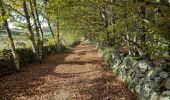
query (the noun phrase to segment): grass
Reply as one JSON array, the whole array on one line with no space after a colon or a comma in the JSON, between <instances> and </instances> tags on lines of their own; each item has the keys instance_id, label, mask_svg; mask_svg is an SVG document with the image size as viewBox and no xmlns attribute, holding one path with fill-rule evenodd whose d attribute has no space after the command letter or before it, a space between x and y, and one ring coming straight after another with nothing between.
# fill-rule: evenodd
<instances>
[{"instance_id":1,"label":"grass","mask_svg":"<svg viewBox=\"0 0 170 100\"><path fill-rule=\"evenodd\" d=\"M20 34L15 32L13 36L14 41L17 48L31 48L32 46L31 42L28 38L28 35L26 34L20 33ZM61 36L61 40L63 45L68 46L74 43L74 42L79 40L81 36L81 34L77 33L66 33L59 35ZM0 50L6 49L10 49L10 44L7 37L6 33L4 33L0 32ZM51 37L50 38L50 33L48 32L46 32L44 38L45 38L44 41L45 39L44 43L46 43L43 45L53 45L55 44L55 40Z\"/></svg>"},{"instance_id":2,"label":"grass","mask_svg":"<svg viewBox=\"0 0 170 100\"><path fill-rule=\"evenodd\" d=\"M67 45L65 46L73 44L75 41L79 41L81 37L81 34L77 32L78 33L67 33L63 34L63 36L62 40L63 44Z\"/></svg>"}]
</instances>

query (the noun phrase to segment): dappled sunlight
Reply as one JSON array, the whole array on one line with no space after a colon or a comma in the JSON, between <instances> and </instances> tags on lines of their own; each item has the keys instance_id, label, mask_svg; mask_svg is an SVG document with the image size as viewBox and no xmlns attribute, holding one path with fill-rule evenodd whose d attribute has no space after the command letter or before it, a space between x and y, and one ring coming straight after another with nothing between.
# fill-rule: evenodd
<instances>
[{"instance_id":1,"label":"dappled sunlight","mask_svg":"<svg viewBox=\"0 0 170 100\"><path fill-rule=\"evenodd\" d=\"M140 99L141 100L170 100L170 32L170 0L0 0L0 100L136 100Z\"/></svg>"},{"instance_id":2,"label":"dappled sunlight","mask_svg":"<svg viewBox=\"0 0 170 100\"><path fill-rule=\"evenodd\" d=\"M51 55L46 58L42 64L30 64L25 66L21 71L22 72L2 77L0 78L0 82L3 82L0 85L0 90L5 92L1 92L0 94L3 98L19 100L23 99L30 100L70 100L74 99L79 100L84 100L102 99L109 98L112 100L116 100L122 98L126 98L126 100L134 100L133 94L128 91L126 87L113 76L112 72L107 69L92 45L85 43L81 43L81 44L72 49L65 51L64 53Z\"/></svg>"}]
</instances>

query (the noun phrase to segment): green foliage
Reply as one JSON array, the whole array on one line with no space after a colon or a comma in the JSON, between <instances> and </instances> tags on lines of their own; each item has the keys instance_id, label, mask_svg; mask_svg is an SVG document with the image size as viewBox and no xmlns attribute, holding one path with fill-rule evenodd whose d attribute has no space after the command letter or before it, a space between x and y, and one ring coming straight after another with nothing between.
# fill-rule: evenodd
<instances>
[{"instance_id":1,"label":"green foliage","mask_svg":"<svg viewBox=\"0 0 170 100\"><path fill-rule=\"evenodd\" d=\"M111 64L111 55L113 51L113 48L105 48L105 50L103 50L103 58L106 64L110 66Z\"/></svg>"},{"instance_id":2,"label":"green foliage","mask_svg":"<svg viewBox=\"0 0 170 100\"><path fill-rule=\"evenodd\" d=\"M5 50L0 50L0 76L3 75L7 74L8 72L8 74L14 72L16 70L14 66L14 61L13 57L12 50L8 50L4 49Z\"/></svg>"},{"instance_id":3,"label":"green foliage","mask_svg":"<svg viewBox=\"0 0 170 100\"><path fill-rule=\"evenodd\" d=\"M159 59L159 61L163 60L164 58L167 59L169 58L169 45L170 45L169 41L170 37L169 32L170 32L169 28L170 24L169 25L170 20L169 17L170 13L169 9L168 2L156 1L134 1L130 0L126 1L121 1L117 0L113 1L95 0L91 1L92 0L88 0L85 2L81 1L78 6L79 6L80 10L78 11L76 9L72 9L69 11L73 11L77 12L72 15L77 16L79 13L81 16L79 20L79 16L77 19L82 23L79 23L81 31L85 33L85 37L88 38L93 41L98 42L102 45L103 49L106 49L106 47L112 47L118 50L122 51L127 52L132 56L146 57L146 59L148 59L154 63L155 61ZM155 64L155 66L160 66L161 64L163 62L159 62L160 64ZM105 61L109 63L106 58Z\"/></svg>"},{"instance_id":4,"label":"green foliage","mask_svg":"<svg viewBox=\"0 0 170 100\"><path fill-rule=\"evenodd\" d=\"M119 72L118 74L118 69L119 65L117 64L112 67L114 68L113 71L115 76L118 76Z\"/></svg>"},{"instance_id":5,"label":"green foliage","mask_svg":"<svg viewBox=\"0 0 170 100\"><path fill-rule=\"evenodd\" d=\"M81 36L82 37L80 33L75 33L77 32L73 33L69 33L65 32L63 35L62 39L60 40L62 40L62 44L66 46L70 46L74 45L75 42L80 41Z\"/></svg>"},{"instance_id":6,"label":"green foliage","mask_svg":"<svg viewBox=\"0 0 170 100\"><path fill-rule=\"evenodd\" d=\"M92 41L96 43L100 43L101 49L109 53L110 53L113 47L116 51L125 52L129 55L137 58L144 57L154 63L157 59L159 63L154 66L161 66L162 62L164 62L164 59L168 59L170 55L170 49L169 51L170 43L170 17L169 19L170 13L170 3L166 0L110 0L37 0L33 6L33 13L38 12L39 16L43 20L42 24L47 23L51 33L52 37L45 38L39 34L37 33L35 25L39 25L35 21L34 25L31 21L31 27L33 31L32 35L21 34L25 40L30 39L32 43L25 43L29 44L29 48L35 46L34 42L36 43L36 47L40 47L38 42L41 42L37 39L39 39L45 43L45 46L56 45L60 46L61 45L69 46L80 40L83 37L87 38ZM16 26L21 28L25 31L29 23L24 20L23 19L27 18L32 21L34 20L34 16L32 15L32 11L30 7L32 3L32 0L17 0L15 2L10 0L5 0L2 4L6 10L5 16L0 16L1 23L5 18L12 22ZM25 16L22 10L24 6L22 1L26 1L26 7L30 16ZM105 61L110 64L109 60L110 55L105 54ZM17 20L21 19L23 20Z\"/></svg>"},{"instance_id":7,"label":"green foliage","mask_svg":"<svg viewBox=\"0 0 170 100\"><path fill-rule=\"evenodd\" d=\"M56 41L56 40L52 38L48 38L50 39L47 39L47 43L45 44L48 45L46 46L55 45Z\"/></svg>"},{"instance_id":8,"label":"green foliage","mask_svg":"<svg viewBox=\"0 0 170 100\"><path fill-rule=\"evenodd\" d=\"M20 62L20 64L24 64L33 63L34 61L33 60L33 56L34 54L31 49L27 49L19 48L21 49L17 49L17 53L19 54Z\"/></svg>"}]
</instances>

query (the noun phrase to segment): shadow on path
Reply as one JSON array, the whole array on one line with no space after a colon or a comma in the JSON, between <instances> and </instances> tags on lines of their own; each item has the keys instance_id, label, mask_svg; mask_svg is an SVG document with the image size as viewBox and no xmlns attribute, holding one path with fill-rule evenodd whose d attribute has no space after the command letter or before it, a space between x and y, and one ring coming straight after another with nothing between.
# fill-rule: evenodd
<instances>
[{"instance_id":1,"label":"shadow on path","mask_svg":"<svg viewBox=\"0 0 170 100\"><path fill-rule=\"evenodd\" d=\"M106 69L104 64L98 55L93 45L83 42L75 47L64 52L59 54L51 55L44 59L44 63L40 64L31 64L27 65L22 68L20 73L17 73L0 78L0 100L121 100L119 99L126 100L135 100L133 94L129 92L123 84L114 78L111 71Z\"/></svg>"}]
</instances>

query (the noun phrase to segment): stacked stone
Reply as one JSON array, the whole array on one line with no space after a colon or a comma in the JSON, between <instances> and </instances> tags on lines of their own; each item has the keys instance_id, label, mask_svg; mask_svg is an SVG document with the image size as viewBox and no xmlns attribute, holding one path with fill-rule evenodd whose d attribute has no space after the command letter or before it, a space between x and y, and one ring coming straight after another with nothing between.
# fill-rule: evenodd
<instances>
[{"instance_id":1,"label":"stacked stone","mask_svg":"<svg viewBox=\"0 0 170 100\"><path fill-rule=\"evenodd\" d=\"M153 67L150 62L144 59L140 60L135 60L131 57L125 56L124 57L122 53L114 52L114 49L112 53L113 54L107 54L107 50L104 50L98 49L99 52L103 59L104 58L109 56L107 55L111 55L112 57L110 58L111 64L112 65L110 65L116 75L118 75L119 78L128 85L128 87L130 90L138 95L139 100L170 100L170 73L165 70L161 67ZM97 48L99 48L98 46Z\"/></svg>"},{"instance_id":2,"label":"stacked stone","mask_svg":"<svg viewBox=\"0 0 170 100\"><path fill-rule=\"evenodd\" d=\"M12 50L8 50L4 49L5 50L1 50L0 53L0 76L10 73L12 73L15 69L13 61L14 61L13 54L12 55Z\"/></svg>"}]
</instances>

